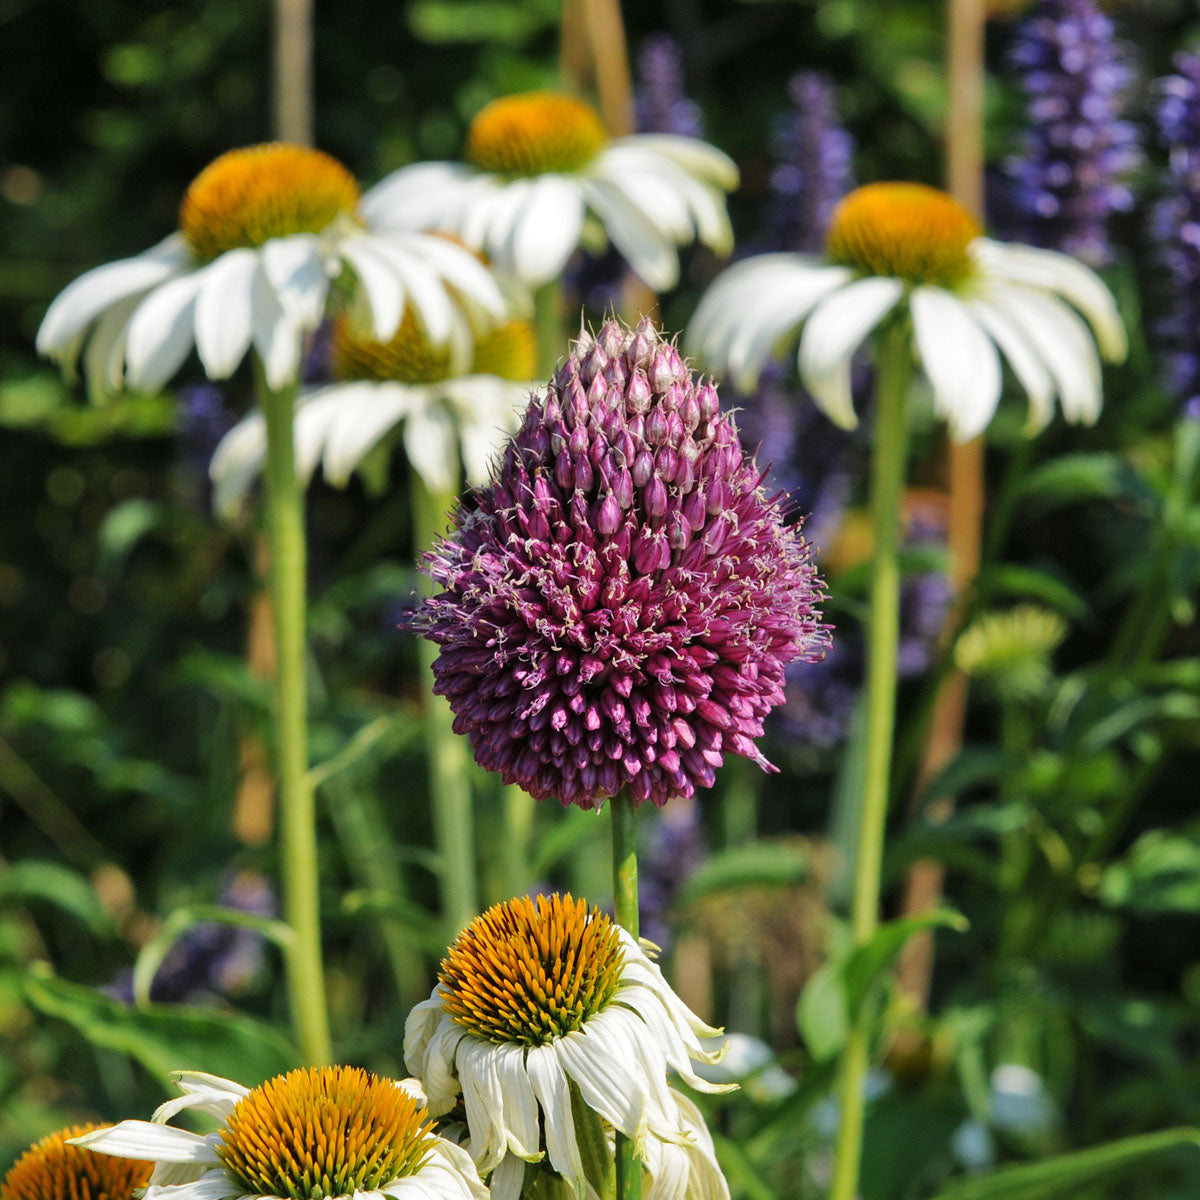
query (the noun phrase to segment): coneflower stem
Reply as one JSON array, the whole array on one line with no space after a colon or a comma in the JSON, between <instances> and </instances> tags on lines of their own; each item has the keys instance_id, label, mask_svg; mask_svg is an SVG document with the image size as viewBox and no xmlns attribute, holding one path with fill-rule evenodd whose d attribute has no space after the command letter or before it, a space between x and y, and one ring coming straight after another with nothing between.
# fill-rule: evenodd
<instances>
[{"instance_id":1,"label":"coneflower stem","mask_svg":"<svg viewBox=\"0 0 1200 1200\"><path fill-rule=\"evenodd\" d=\"M564 334L563 298L559 281L553 280L540 286L534 293L534 323L538 348L538 379L550 379L559 361L567 352L567 340Z\"/></svg>"},{"instance_id":2,"label":"coneflower stem","mask_svg":"<svg viewBox=\"0 0 1200 1200\"><path fill-rule=\"evenodd\" d=\"M894 734L899 622L899 520L906 466L907 420L906 401L912 369L910 334L906 321L893 319L879 337L870 486L871 518L874 538L869 623L867 633L866 748L862 800L855 861L851 919L853 943L858 947L869 941L877 929L881 870ZM856 1200L864 1118L863 1085L870 1059L870 1015L864 1011L852 1025L840 1067L840 1119L830 1200Z\"/></svg>"},{"instance_id":3,"label":"coneflower stem","mask_svg":"<svg viewBox=\"0 0 1200 1200\"><path fill-rule=\"evenodd\" d=\"M274 730L284 914L297 939L287 959L290 1006L297 1044L306 1063L324 1065L331 1060L320 938L319 885L314 793L308 777L306 655L306 565L303 494L295 469L293 429L296 386L273 390L267 384L260 365L256 364L259 400L265 416L267 439L265 479L267 529L270 561L269 585L273 609L276 658L274 685Z\"/></svg>"},{"instance_id":4,"label":"coneflower stem","mask_svg":"<svg viewBox=\"0 0 1200 1200\"><path fill-rule=\"evenodd\" d=\"M638 881L635 820L636 810L631 796L623 791L609 800L612 826L614 915L617 923L636 939L639 933ZM617 1132L615 1161L616 1179L616 1200L640 1200L642 1193L642 1175L640 1161L635 1157L633 1142Z\"/></svg>"},{"instance_id":5,"label":"coneflower stem","mask_svg":"<svg viewBox=\"0 0 1200 1200\"><path fill-rule=\"evenodd\" d=\"M470 779L471 759L467 741L453 732L453 716L445 697L434 695L432 665L438 654L438 646L424 637L418 640L426 729L426 745L434 837L440 863L442 914L449 938L455 937L478 913L474 830ZM445 532L449 514L457 500L457 488L430 489L416 471L410 472L414 546L417 557L433 546L438 536ZM433 583L422 574L420 587L423 597L431 592Z\"/></svg>"}]
</instances>

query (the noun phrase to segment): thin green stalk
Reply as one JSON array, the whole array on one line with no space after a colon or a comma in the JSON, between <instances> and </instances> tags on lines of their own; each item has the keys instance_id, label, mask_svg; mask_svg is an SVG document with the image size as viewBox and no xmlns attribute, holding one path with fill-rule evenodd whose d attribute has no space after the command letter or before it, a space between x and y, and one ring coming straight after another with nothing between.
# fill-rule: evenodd
<instances>
[{"instance_id":1,"label":"thin green stalk","mask_svg":"<svg viewBox=\"0 0 1200 1200\"><path fill-rule=\"evenodd\" d=\"M520 785L513 784L504 786L502 793L502 808L504 820L504 831L501 849L504 886L508 898L526 894L532 881L530 865L536 802Z\"/></svg>"},{"instance_id":2,"label":"thin green stalk","mask_svg":"<svg viewBox=\"0 0 1200 1200\"><path fill-rule=\"evenodd\" d=\"M260 368L257 374L258 397L266 419L267 449L265 473L267 530L270 552L269 586L273 610L276 656L274 708L275 746L284 914L297 939L287 959L290 1005L297 1043L305 1062L315 1065L329 1063L331 1054L320 940L319 889L314 793L308 775L306 653L306 578L303 491L296 475L293 438L295 385L274 391L267 384Z\"/></svg>"},{"instance_id":3,"label":"thin green stalk","mask_svg":"<svg viewBox=\"0 0 1200 1200\"><path fill-rule=\"evenodd\" d=\"M563 300L561 287L557 280L553 280L538 288L534 293L534 323L538 346L539 379L547 380L551 377L559 361L567 351L564 333Z\"/></svg>"},{"instance_id":4,"label":"thin green stalk","mask_svg":"<svg viewBox=\"0 0 1200 1200\"><path fill-rule=\"evenodd\" d=\"M450 936L456 935L478 914L477 885L470 779L471 760L467 741L453 732L453 717L446 699L433 693L432 665L438 654L437 645L422 637L419 641L427 729L426 740L434 835L440 861L442 912ZM436 491L427 487L417 471L412 471L411 481L414 545L418 554L433 546L438 535L445 531L447 514L457 501L457 488ZM431 581L421 575L421 586L425 595L432 589Z\"/></svg>"},{"instance_id":5,"label":"thin green stalk","mask_svg":"<svg viewBox=\"0 0 1200 1200\"><path fill-rule=\"evenodd\" d=\"M612 828L613 895L616 922L636 939L639 933L638 885L635 818L636 811L632 797L625 791L610 800ZM616 1137L616 1200L640 1200L642 1193L642 1174L639 1160L635 1156L633 1143L619 1132Z\"/></svg>"},{"instance_id":6,"label":"thin green stalk","mask_svg":"<svg viewBox=\"0 0 1200 1200\"><path fill-rule=\"evenodd\" d=\"M879 339L871 472L871 515L874 536L866 693L867 740L852 903L852 932L855 946L869 942L877 927L881 868L894 734L899 618L899 518L906 463L906 400L912 368L910 336L906 323L897 319L890 322ZM864 1118L863 1084L868 1065L870 1045L869 1019L864 1015L850 1032L843 1057L840 1085L840 1119L831 1200L856 1200Z\"/></svg>"}]
</instances>

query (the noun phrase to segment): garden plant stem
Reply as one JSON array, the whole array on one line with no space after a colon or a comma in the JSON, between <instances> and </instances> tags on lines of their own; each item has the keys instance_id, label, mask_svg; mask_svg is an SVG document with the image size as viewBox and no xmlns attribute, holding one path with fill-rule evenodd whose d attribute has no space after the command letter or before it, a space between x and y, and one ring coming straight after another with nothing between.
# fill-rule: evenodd
<instances>
[{"instance_id":1,"label":"garden plant stem","mask_svg":"<svg viewBox=\"0 0 1200 1200\"><path fill-rule=\"evenodd\" d=\"M907 436L907 396L913 363L908 322L894 318L880 334L877 356L877 376L870 485L871 516L874 540L868 643L866 714L867 734L863 790L852 896L852 934L855 947L868 943L877 929L881 868L894 734L899 616L899 514L905 475ZM863 1086L870 1053L870 1017L864 1010L850 1030L841 1065L839 1125L831 1200L856 1200L864 1120Z\"/></svg>"},{"instance_id":2,"label":"garden plant stem","mask_svg":"<svg viewBox=\"0 0 1200 1200\"><path fill-rule=\"evenodd\" d=\"M608 801L611 811L613 860L613 895L616 922L636 940L639 934L638 884L634 804L629 792L622 792ZM618 1132L616 1136L616 1200L640 1200L642 1193L642 1176L640 1164L635 1156L633 1142Z\"/></svg>"},{"instance_id":3,"label":"garden plant stem","mask_svg":"<svg viewBox=\"0 0 1200 1200\"><path fill-rule=\"evenodd\" d=\"M260 369L256 380L267 429L266 484L266 515L270 554L269 584L274 615L276 656L274 708L275 750L281 845L281 869L285 918L297 938L287 959L290 1005L297 1043L304 1061L312 1066L329 1063L331 1055L320 940L319 885L314 792L308 776L306 659L306 577L303 492L295 470L293 427L296 387L269 388Z\"/></svg>"},{"instance_id":4,"label":"garden plant stem","mask_svg":"<svg viewBox=\"0 0 1200 1200\"><path fill-rule=\"evenodd\" d=\"M453 716L446 698L434 694L432 666L439 653L437 645L425 637L418 640L425 717L430 796L435 839L439 860L443 920L447 926L448 938L452 940L478 913L471 785L471 757L468 742L453 731ZM457 502L457 489L435 490L428 487L417 472L411 472L411 485L414 543L418 557L433 546L447 526L447 515ZM432 592L433 583L422 573L419 584L423 598Z\"/></svg>"}]
</instances>

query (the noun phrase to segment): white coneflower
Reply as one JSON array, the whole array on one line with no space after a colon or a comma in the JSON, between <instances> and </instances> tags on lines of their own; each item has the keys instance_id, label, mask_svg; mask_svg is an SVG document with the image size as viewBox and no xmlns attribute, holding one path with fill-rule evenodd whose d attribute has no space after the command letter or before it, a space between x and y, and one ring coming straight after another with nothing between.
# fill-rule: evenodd
<instances>
[{"instance_id":1,"label":"white coneflower","mask_svg":"<svg viewBox=\"0 0 1200 1200\"><path fill-rule=\"evenodd\" d=\"M833 213L824 259L784 252L750 258L725 271L705 293L686 335L686 346L713 369L730 375L742 390L752 391L767 360L804 325L798 350L801 379L830 420L849 429L857 424L850 391L850 360L862 341L895 309L906 310L911 319L914 348L932 388L935 408L957 439L966 440L983 431L995 411L1001 392L1000 353L1005 357L1030 400L1030 426L1037 428L1050 421L1055 393L1068 421L1094 422L1101 406L1100 357L1119 362L1126 354L1126 336L1110 292L1091 270L1064 254L986 239L970 214L949 195L918 183L877 183L850 192Z\"/></svg>"},{"instance_id":2,"label":"white coneflower","mask_svg":"<svg viewBox=\"0 0 1200 1200\"><path fill-rule=\"evenodd\" d=\"M225 1079L196 1073L179 1073L177 1081L186 1094L159 1107L152 1122L128 1120L74 1139L92 1150L156 1163L146 1200L452 1200L487 1200L487 1193L466 1150L434 1134L421 1102L395 1081L371 1075L356 1067L301 1068L250 1089ZM203 1136L166 1125L165 1120L186 1107L218 1119L218 1130Z\"/></svg>"},{"instance_id":3,"label":"white coneflower","mask_svg":"<svg viewBox=\"0 0 1200 1200\"><path fill-rule=\"evenodd\" d=\"M582 900L556 895L517 898L491 908L463 931L444 958L433 995L412 1010L406 1024L405 1059L420 1081L435 1117L462 1100L472 1155L482 1175L493 1171L492 1196L507 1200L519 1194L521 1174L508 1156L531 1163L545 1159L583 1198L588 1187L572 1112L572 1092L613 1129L632 1139L636 1153L652 1173L678 1173L681 1164L649 1148L652 1142L693 1142L695 1116L666 1085L668 1069L699 1090L723 1091L695 1075L691 1063L711 1061L697 1039L711 1032L675 995L654 963L626 931Z\"/></svg>"},{"instance_id":4,"label":"white coneflower","mask_svg":"<svg viewBox=\"0 0 1200 1200\"><path fill-rule=\"evenodd\" d=\"M464 163L423 163L399 169L375 187L364 203L368 218L382 227L435 228L451 231L532 287L559 277L570 256L592 231L606 236L640 277L656 291L672 287L679 277L676 247L696 239L725 254L733 242L723 195L737 186L738 170L726 155L699 139L665 134L611 138L595 110L581 99L555 92L535 92L502 97L483 108L470 123Z\"/></svg>"},{"instance_id":5,"label":"white coneflower","mask_svg":"<svg viewBox=\"0 0 1200 1200\"><path fill-rule=\"evenodd\" d=\"M82 349L86 374L94 390L112 392L125 385L149 391L165 385L195 347L209 379L230 376L252 345L262 360L268 385L277 389L297 380L304 337L324 317L331 283L347 267L359 286L355 298L374 337L388 339L410 308L436 345L448 343L456 324L455 311L465 299L501 319L506 307L497 283L473 254L445 239L397 229L382 232L374 227L353 176L336 159L308 147L272 143L226 152L203 170L191 184L181 205L179 230L138 256L94 268L69 285L50 306L36 339L39 352L73 371Z\"/></svg>"}]
</instances>

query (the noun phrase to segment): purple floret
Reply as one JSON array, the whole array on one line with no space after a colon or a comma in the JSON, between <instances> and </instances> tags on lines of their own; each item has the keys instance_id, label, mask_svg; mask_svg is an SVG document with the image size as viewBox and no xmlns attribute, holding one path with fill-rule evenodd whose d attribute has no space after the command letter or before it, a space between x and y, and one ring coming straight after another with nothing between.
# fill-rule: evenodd
<instances>
[{"instance_id":1,"label":"purple floret","mask_svg":"<svg viewBox=\"0 0 1200 1200\"><path fill-rule=\"evenodd\" d=\"M1131 211L1134 201L1129 178L1141 159L1135 125L1121 118L1133 76L1122 47L1114 38L1113 23L1093 0L1041 0L1021 26L1010 59L1023 78L1030 127L1020 156L1008 164L1015 183L1015 202L1023 228L1013 231L1024 241L1074 255L1095 268L1112 260L1108 223L1113 214Z\"/></svg>"},{"instance_id":2,"label":"purple floret","mask_svg":"<svg viewBox=\"0 0 1200 1200\"><path fill-rule=\"evenodd\" d=\"M535 795L591 809L626 787L637 803L657 803L710 786L727 752L772 768L755 744L769 710L782 702L785 666L823 655L829 637L818 608L823 595L808 545L795 525L785 524L781 498L764 494L760 469L744 452L710 382L694 380L674 345L663 340L647 319L633 331L611 319L593 336L583 333L545 390L533 398L520 431L506 448L494 479L458 517L456 529L427 558L426 570L440 590L419 609L415 624L442 648L434 665L435 691L449 698L457 732L469 736L477 762Z\"/></svg>"}]
</instances>

